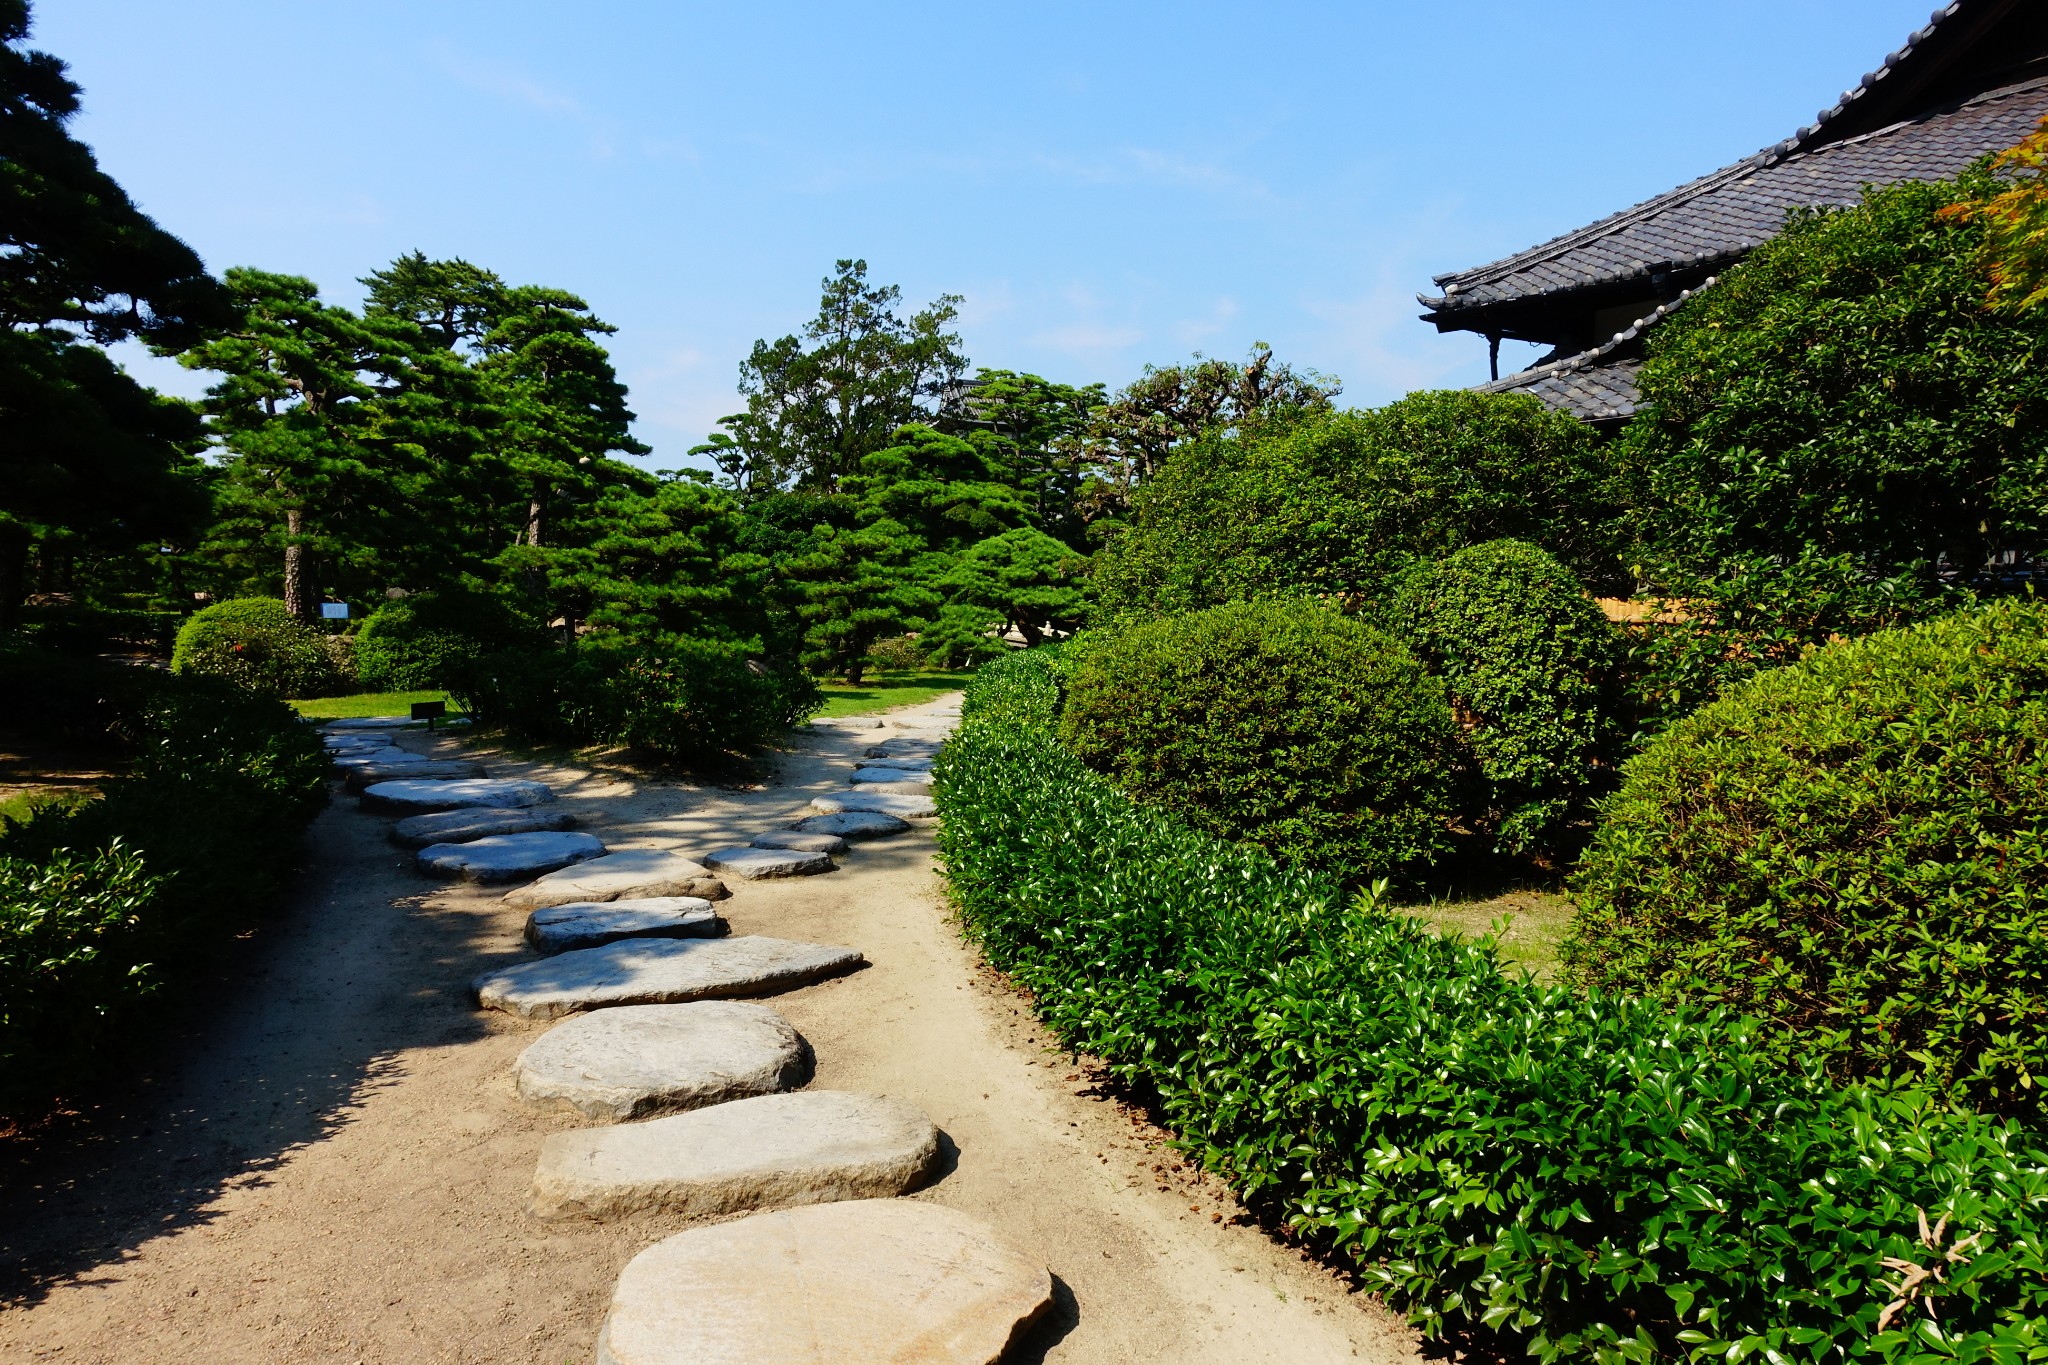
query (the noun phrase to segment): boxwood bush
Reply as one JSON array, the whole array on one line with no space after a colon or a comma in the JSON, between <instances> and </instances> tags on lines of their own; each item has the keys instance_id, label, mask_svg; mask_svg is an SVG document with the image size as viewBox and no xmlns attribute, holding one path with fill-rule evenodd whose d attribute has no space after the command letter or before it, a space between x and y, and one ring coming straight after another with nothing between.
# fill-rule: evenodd
<instances>
[{"instance_id":1,"label":"boxwood bush","mask_svg":"<svg viewBox=\"0 0 2048 1365\"><path fill-rule=\"evenodd\" d=\"M355 668L359 685L372 692L447 688L476 661L493 653L515 649L541 649L547 644L544 630L517 615L499 598L486 594L451 590L421 593L385 603L367 617L355 637Z\"/></svg>"},{"instance_id":2,"label":"boxwood bush","mask_svg":"<svg viewBox=\"0 0 2048 1365\"><path fill-rule=\"evenodd\" d=\"M1554 852L1595 786L1600 762L1614 741L1620 637L1571 572L1542 549L1521 541L1499 540L1461 550L1404 574L1387 614L1389 623L1448 687L1476 780L1472 816L1505 853Z\"/></svg>"},{"instance_id":3,"label":"boxwood bush","mask_svg":"<svg viewBox=\"0 0 2048 1365\"><path fill-rule=\"evenodd\" d=\"M1455 754L1452 716L1442 687L1397 640L1310 600L1239 603L1132 627L1089 642L1077 651L1061 732L1075 754L1136 797L1175 810L1197 828L1260 845L1289 863L1323 867L1349 879L1370 879L1429 863L1448 846Z\"/></svg>"},{"instance_id":4,"label":"boxwood bush","mask_svg":"<svg viewBox=\"0 0 2048 1365\"><path fill-rule=\"evenodd\" d=\"M1750 1025L1729 1014L1550 988L1502 974L1488 946L1438 937L1365 896L1347 907L1333 882L1192 829L1171 813L1137 804L1057 743L1054 667L1036 651L987 665L969 687L962 728L936 767L940 852L964 926L1070 1047L1092 1054L1156 1106L1192 1153L1310 1241L1352 1264L1427 1331L1496 1327L1541 1361L1756 1360L2038 1360L2048 1345L2048 1157L2023 1128L1900 1092L1832 1087L1811 1070L1780 1071L1752 1049Z\"/></svg>"},{"instance_id":5,"label":"boxwood bush","mask_svg":"<svg viewBox=\"0 0 2048 1365\"><path fill-rule=\"evenodd\" d=\"M165 676L146 670L59 662L54 674L95 699L92 708L74 708L65 732L118 763L124 772L83 805L42 807L22 822L0 821L0 1112L31 1113L53 1094L89 1083L110 1059L129 1051L145 1011L201 974L222 943L253 924L281 890L296 858L299 832L325 802L327 761L315 734L281 703L214 678ZM39 672L31 652L11 651L1 661L0 678Z\"/></svg>"},{"instance_id":6,"label":"boxwood bush","mask_svg":"<svg viewBox=\"0 0 2048 1365\"><path fill-rule=\"evenodd\" d=\"M216 603L193 614L178 631L172 657L172 672L216 677L246 689L276 697L319 697L340 691L347 682L336 665L336 657L319 632L289 614L283 602L273 598L242 598Z\"/></svg>"},{"instance_id":7,"label":"boxwood bush","mask_svg":"<svg viewBox=\"0 0 2048 1365\"><path fill-rule=\"evenodd\" d=\"M2048 1065L2048 607L2009 602L1821 649L1803 662L1756 676L1670 729L1632 762L1577 873L1578 920L1565 957L1578 979L1598 986L1736 1006L1761 1018L1772 1050L1814 1057L1839 1077L1905 1079L1965 1103L2042 1122Z\"/></svg>"}]
</instances>

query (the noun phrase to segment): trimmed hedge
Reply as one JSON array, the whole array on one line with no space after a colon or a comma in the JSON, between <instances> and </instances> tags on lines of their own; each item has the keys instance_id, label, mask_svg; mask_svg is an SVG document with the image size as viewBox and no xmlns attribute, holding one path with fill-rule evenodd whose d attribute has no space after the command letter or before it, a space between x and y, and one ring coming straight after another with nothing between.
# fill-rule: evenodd
<instances>
[{"instance_id":1,"label":"trimmed hedge","mask_svg":"<svg viewBox=\"0 0 2048 1365\"><path fill-rule=\"evenodd\" d=\"M319 697L340 691L345 680L337 664L337 651L329 648L322 634L288 614L283 602L272 598L239 598L215 604L193 614L178 631L172 657L171 672L220 678L245 689L275 697Z\"/></svg>"},{"instance_id":2,"label":"trimmed hedge","mask_svg":"<svg viewBox=\"0 0 2048 1365\"><path fill-rule=\"evenodd\" d=\"M326 801L327 760L316 734L282 704L221 681L102 666L94 671L58 662L52 672L70 685L89 687L95 704L72 716L80 736L113 746L128 774L105 783L102 795L79 806L39 808L25 822L0 821L0 1112L27 1112L95 1078L111 1057L124 1055L145 1010L201 972L220 944L250 926L282 890L296 859L299 832ZM0 676L17 681L39 670L31 654L10 652L0 656Z\"/></svg>"},{"instance_id":3,"label":"trimmed hedge","mask_svg":"<svg viewBox=\"0 0 2048 1365\"><path fill-rule=\"evenodd\" d=\"M2041 1126L2048 1072L2048 607L2009 602L1821 649L1802 662L1758 675L1667 731L1631 763L1574 878L1580 912L1564 957L1582 982L1740 1008L1768 1023L1760 1041L1772 1050L1815 1058L1839 1078L1901 1080Z\"/></svg>"},{"instance_id":4,"label":"trimmed hedge","mask_svg":"<svg viewBox=\"0 0 2048 1365\"><path fill-rule=\"evenodd\" d=\"M1492 833L1500 852L1557 852L1569 822L1582 814L1599 771L1596 765L1614 739L1621 638L1573 574L1546 551L1522 541L1500 540L1464 549L1404 574L1388 612L1390 625L1445 683L1463 724L1462 739L1479 783L1473 812L1476 826Z\"/></svg>"},{"instance_id":5,"label":"trimmed hedge","mask_svg":"<svg viewBox=\"0 0 2048 1365\"><path fill-rule=\"evenodd\" d=\"M2048 1155L2022 1128L1901 1093L1832 1088L1812 1072L1781 1073L1752 1050L1750 1025L1732 1016L1549 988L1502 974L1488 946L1437 937L1364 895L1347 908L1334 885L1137 805L1060 746L1051 730L1060 695L1052 665L1035 651L987 665L969 687L962 728L936 767L940 848L964 926L1069 1046L1101 1058L1121 1081L1150 1095L1191 1152L1313 1242L1347 1259L1430 1334L1483 1324L1517 1337L1538 1360L2025 1360L2048 1353ZM1940 1270L1901 1301L1902 1274L1886 1258Z\"/></svg>"},{"instance_id":6,"label":"trimmed hedge","mask_svg":"<svg viewBox=\"0 0 2048 1365\"><path fill-rule=\"evenodd\" d=\"M1198 828L1261 846L1289 864L1323 868L1347 879L1365 880L1427 865L1448 849L1456 757L1453 720L1443 689L1399 641L1311 600L1239 603L1149 623L1081 642L1061 723L1061 736L1075 754L1134 796L1172 809Z\"/></svg>"},{"instance_id":7,"label":"trimmed hedge","mask_svg":"<svg viewBox=\"0 0 2048 1365\"><path fill-rule=\"evenodd\" d=\"M447 688L483 657L509 649L542 649L548 644L545 631L519 618L500 598L481 593L451 591L423 593L385 603L367 617L354 637L355 670L359 686L372 692Z\"/></svg>"}]
</instances>

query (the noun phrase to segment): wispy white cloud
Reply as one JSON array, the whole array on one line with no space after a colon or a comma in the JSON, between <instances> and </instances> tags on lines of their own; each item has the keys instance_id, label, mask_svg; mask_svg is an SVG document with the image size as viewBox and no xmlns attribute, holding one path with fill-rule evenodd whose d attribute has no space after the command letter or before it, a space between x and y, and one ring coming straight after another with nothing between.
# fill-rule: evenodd
<instances>
[{"instance_id":1,"label":"wispy white cloud","mask_svg":"<svg viewBox=\"0 0 2048 1365\"><path fill-rule=\"evenodd\" d=\"M538 79L513 65L461 53L442 45L435 50L434 59L449 77L469 89L578 127L587 135L592 156L606 161L615 155L618 136L613 121L599 115L567 91Z\"/></svg>"},{"instance_id":2,"label":"wispy white cloud","mask_svg":"<svg viewBox=\"0 0 2048 1365\"><path fill-rule=\"evenodd\" d=\"M1207 315L1186 319L1173 325L1170 329L1172 335L1184 346L1192 348L1201 346L1210 338L1225 332L1241 311L1236 301L1227 295L1216 300Z\"/></svg>"},{"instance_id":3,"label":"wispy white cloud","mask_svg":"<svg viewBox=\"0 0 2048 1365\"><path fill-rule=\"evenodd\" d=\"M1042 330L1027 338L1030 343L1053 350L1071 353L1096 353L1126 349L1144 340L1144 331L1133 326L1081 321Z\"/></svg>"}]
</instances>

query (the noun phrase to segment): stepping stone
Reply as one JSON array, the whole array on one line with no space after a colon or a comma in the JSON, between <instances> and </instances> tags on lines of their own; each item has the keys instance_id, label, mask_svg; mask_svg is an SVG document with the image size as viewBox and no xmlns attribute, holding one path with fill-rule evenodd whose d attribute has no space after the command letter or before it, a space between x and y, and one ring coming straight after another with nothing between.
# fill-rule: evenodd
<instances>
[{"instance_id":1,"label":"stepping stone","mask_svg":"<svg viewBox=\"0 0 2048 1365\"><path fill-rule=\"evenodd\" d=\"M577 902L605 902L623 899L684 896L715 900L728 896L728 889L701 864L667 850L635 849L610 853L604 857L542 877L529 886L510 891L504 899L512 908L529 910Z\"/></svg>"},{"instance_id":2,"label":"stepping stone","mask_svg":"<svg viewBox=\"0 0 2048 1365\"><path fill-rule=\"evenodd\" d=\"M554 793L542 783L515 779L426 780L408 779L379 782L364 788L359 796L363 806L408 814L471 808L523 808L554 803Z\"/></svg>"},{"instance_id":3,"label":"stepping stone","mask_svg":"<svg viewBox=\"0 0 2048 1365\"><path fill-rule=\"evenodd\" d=\"M848 846L845 839L829 833L811 833L794 830L777 830L760 835L750 841L752 847L763 849L791 849L833 855L846 853Z\"/></svg>"},{"instance_id":4,"label":"stepping stone","mask_svg":"<svg viewBox=\"0 0 2048 1365\"><path fill-rule=\"evenodd\" d=\"M702 862L713 870L751 880L758 880L815 875L836 870L830 856L822 852L742 846L719 849L705 855Z\"/></svg>"},{"instance_id":5,"label":"stepping stone","mask_svg":"<svg viewBox=\"0 0 2048 1365\"><path fill-rule=\"evenodd\" d=\"M812 721L811 725L818 728L858 730L871 730L885 728L887 722L883 719L871 717L839 717Z\"/></svg>"},{"instance_id":6,"label":"stepping stone","mask_svg":"<svg viewBox=\"0 0 2048 1365\"><path fill-rule=\"evenodd\" d=\"M615 1219L642 1213L715 1215L778 1207L904 1195L930 1180L939 1161L939 1131L919 1107L898 1098L848 1092L815 1091L759 1096L643 1123L553 1134L543 1142L528 1207L537 1218Z\"/></svg>"},{"instance_id":7,"label":"stepping stone","mask_svg":"<svg viewBox=\"0 0 2048 1365\"><path fill-rule=\"evenodd\" d=\"M393 765L419 761L417 756L396 746L386 744L370 747L330 750L330 763L333 767L346 770L367 767Z\"/></svg>"},{"instance_id":8,"label":"stepping stone","mask_svg":"<svg viewBox=\"0 0 2048 1365\"><path fill-rule=\"evenodd\" d=\"M416 853L416 862L421 871L481 883L518 881L601 856L606 846L591 834L566 832L528 832L480 838L469 842L433 844Z\"/></svg>"},{"instance_id":9,"label":"stepping stone","mask_svg":"<svg viewBox=\"0 0 2048 1365\"><path fill-rule=\"evenodd\" d=\"M391 828L390 838L404 847L420 848L433 844L457 844L491 836L571 829L579 823L578 817L571 812L554 808L515 809L471 808L413 816L400 820Z\"/></svg>"},{"instance_id":10,"label":"stepping stone","mask_svg":"<svg viewBox=\"0 0 2048 1365\"><path fill-rule=\"evenodd\" d=\"M888 788L909 786L916 787L929 787L932 783L931 773L927 770L902 769L890 767L862 767L853 773L850 780L853 785L879 785Z\"/></svg>"},{"instance_id":11,"label":"stepping stone","mask_svg":"<svg viewBox=\"0 0 2048 1365\"><path fill-rule=\"evenodd\" d=\"M797 1089L809 1079L812 1069L811 1049L794 1027L769 1007L743 1002L709 1001L685 1004L632 1006L572 1017L552 1028L518 1057L514 1069L518 1094L530 1106L542 1109L567 1108L598 1122L623 1122Z\"/></svg>"},{"instance_id":12,"label":"stepping stone","mask_svg":"<svg viewBox=\"0 0 2048 1365\"><path fill-rule=\"evenodd\" d=\"M336 719L322 723L323 730L329 733L371 730L381 730L406 728L416 724L409 716L385 716L381 717L359 717Z\"/></svg>"},{"instance_id":13,"label":"stepping stone","mask_svg":"<svg viewBox=\"0 0 2048 1365\"><path fill-rule=\"evenodd\" d=\"M898 757L933 759L944 748L944 741L936 739L914 739L906 737L890 738L863 751L866 758L877 759Z\"/></svg>"},{"instance_id":14,"label":"stepping stone","mask_svg":"<svg viewBox=\"0 0 2048 1365\"><path fill-rule=\"evenodd\" d=\"M657 897L605 902L570 903L536 910L527 917L525 940L544 955L595 947L630 938L719 937L727 927L709 901L695 897Z\"/></svg>"},{"instance_id":15,"label":"stepping stone","mask_svg":"<svg viewBox=\"0 0 2048 1365\"><path fill-rule=\"evenodd\" d=\"M932 772L934 765L934 758L923 756L886 756L866 758L856 770L887 769L903 772Z\"/></svg>"},{"instance_id":16,"label":"stepping stone","mask_svg":"<svg viewBox=\"0 0 2048 1365\"><path fill-rule=\"evenodd\" d=\"M677 1233L634 1256L619 1278L597 1345L597 1365L840 1365L844 1362L898 1362L904 1365L986 1365L1004 1356L1053 1305L1048 1269L1007 1246L987 1223L939 1204L893 1199L834 1203L787 1209Z\"/></svg>"},{"instance_id":17,"label":"stepping stone","mask_svg":"<svg viewBox=\"0 0 2048 1365\"><path fill-rule=\"evenodd\" d=\"M320 736L324 745L330 752L348 752L395 746L387 733L330 734L324 733Z\"/></svg>"},{"instance_id":18,"label":"stepping stone","mask_svg":"<svg viewBox=\"0 0 2048 1365\"><path fill-rule=\"evenodd\" d=\"M906 821L895 816L876 812L845 812L807 816L793 823L792 829L802 832L841 836L847 839L866 839L898 834L911 828Z\"/></svg>"},{"instance_id":19,"label":"stepping stone","mask_svg":"<svg viewBox=\"0 0 2048 1365\"><path fill-rule=\"evenodd\" d=\"M482 764L463 760L436 760L411 757L402 761L368 764L350 768L344 775L344 789L355 793L379 782L415 779L439 780L486 777L488 773Z\"/></svg>"},{"instance_id":20,"label":"stepping stone","mask_svg":"<svg viewBox=\"0 0 2048 1365\"><path fill-rule=\"evenodd\" d=\"M936 815L936 806L931 796L905 793L869 791L855 791L816 798L811 802L811 809L827 815L857 812L888 814L907 820L929 819Z\"/></svg>"},{"instance_id":21,"label":"stepping stone","mask_svg":"<svg viewBox=\"0 0 2048 1365\"><path fill-rule=\"evenodd\" d=\"M865 956L853 949L754 936L719 939L631 939L502 968L476 977L473 986L481 1006L532 1019L551 1019L582 1011L618 1006L768 995L862 966Z\"/></svg>"}]
</instances>

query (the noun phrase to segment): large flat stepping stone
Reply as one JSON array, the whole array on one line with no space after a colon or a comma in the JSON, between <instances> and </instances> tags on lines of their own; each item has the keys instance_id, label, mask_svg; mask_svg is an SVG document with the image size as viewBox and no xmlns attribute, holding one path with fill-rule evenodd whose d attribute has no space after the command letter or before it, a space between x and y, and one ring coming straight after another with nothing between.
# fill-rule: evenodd
<instances>
[{"instance_id":1,"label":"large flat stepping stone","mask_svg":"<svg viewBox=\"0 0 2048 1365\"><path fill-rule=\"evenodd\" d=\"M854 949L755 936L718 939L630 939L498 969L478 976L473 984L480 1005L530 1019L552 1019L583 1011L619 1006L769 995L854 969L866 959Z\"/></svg>"},{"instance_id":2,"label":"large flat stepping stone","mask_svg":"<svg viewBox=\"0 0 2048 1365\"><path fill-rule=\"evenodd\" d=\"M720 849L704 855L703 861L706 866L716 871L750 880L759 880L813 875L835 871L835 865L828 854L812 851L741 846Z\"/></svg>"},{"instance_id":3,"label":"large flat stepping stone","mask_svg":"<svg viewBox=\"0 0 2048 1365\"><path fill-rule=\"evenodd\" d=\"M375 783L364 788L359 797L365 807L408 813L415 813L470 808L523 808L554 803L556 795L541 782L511 779L424 780L402 779Z\"/></svg>"},{"instance_id":4,"label":"large flat stepping stone","mask_svg":"<svg viewBox=\"0 0 2048 1365\"><path fill-rule=\"evenodd\" d=\"M389 733L322 734L321 739L324 747L335 753L362 751L396 747Z\"/></svg>"},{"instance_id":5,"label":"large flat stepping stone","mask_svg":"<svg viewBox=\"0 0 2048 1365\"><path fill-rule=\"evenodd\" d=\"M761 849L789 849L833 855L846 853L848 846L846 839L834 834L793 830L776 830L758 836L749 841L753 847Z\"/></svg>"},{"instance_id":6,"label":"large flat stepping stone","mask_svg":"<svg viewBox=\"0 0 2048 1365\"><path fill-rule=\"evenodd\" d=\"M591 834L571 832L528 832L480 838L469 842L433 844L416 853L416 863L423 872L481 883L497 883L517 881L602 856L606 846Z\"/></svg>"},{"instance_id":7,"label":"large flat stepping stone","mask_svg":"<svg viewBox=\"0 0 2048 1365\"><path fill-rule=\"evenodd\" d=\"M884 789L929 787L933 781L930 771L873 766L856 769L850 780L853 785L879 786Z\"/></svg>"},{"instance_id":8,"label":"large flat stepping stone","mask_svg":"<svg viewBox=\"0 0 2048 1365\"><path fill-rule=\"evenodd\" d=\"M990 1365L1005 1355L1052 1306L1052 1282L1047 1269L1006 1245L991 1226L957 1210L921 1201L893 1199L834 1203L787 1209L678 1233L636 1255L621 1274L597 1345L597 1365L843 1365L847 1362L891 1362L900 1365Z\"/></svg>"},{"instance_id":9,"label":"large flat stepping stone","mask_svg":"<svg viewBox=\"0 0 2048 1365\"><path fill-rule=\"evenodd\" d=\"M344 733L354 731L371 731L407 728L417 723L408 716L383 716L379 717L358 717L334 719L322 723L323 732Z\"/></svg>"},{"instance_id":10,"label":"large flat stepping stone","mask_svg":"<svg viewBox=\"0 0 2048 1365\"><path fill-rule=\"evenodd\" d=\"M349 767L344 776L344 786L347 791L358 792L376 783L400 780L431 780L481 778L488 775L483 764L467 760L438 760L409 757L399 761L368 763Z\"/></svg>"},{"instance_id":11,"label":"large flat stepping stone","mask_svg":"<svg viewBox=\"0 0 2048 1365\"><path fill-rule=\"evenodd\" d=\"M888 769L900 771L930 773L933 769L935 760L930 757L908 756L886 756L870 757L862 761L857 770Z\"/></svg>"},{"instance_id":12,"label":"large flat stepping stone","mask_svg":"<svg viewBox=\"0 0 2048 1365\"><path fill-rule=\"evenodd\" d=\"M627 849L542 877L530 885L508 892L504 900L513 908L530 910L575 902L596 902L657 897L688 896L717 901L729 895L726 885L701 864L668 850Z\"/></svg>"},{"instance_id":13,"label":"large flat stepping stone","mask_svg":"<svg viewBox=\"0 0 2048 1365\"><path fill-rule=\"evenodd\" d=\"M893 815L871 812L844 812L809 816L796 821L792 827L796 831L840 836L850 840L883 837L904 832L911 827L908 822Z\"/></svg>"},{"instance_id":14,"label":"large flat stepping stone","mask_svg":"<svg viewBox=\"0 0 2048 1365\"><path fill-rule=\"evenodd\" d=\"M903 792L858 791L815 798L810 807L823 815L859 812L887 814L906 820L930 819L936 815L936 806L931 796Z\"/></svg>"},{"instance_id":15,"label":"large flat stepping stone","mask_svg":"<svg viewBox=\"0 0 2048 1365\"><path fill-rule=\"evenodd\" d=\"M439 843L456 844L493 836L570 829L577 825L578 817L573 813L553 806L527 809L471 808L411 816L396 822L390 829L391 840L405 847L420 848Z\"/></svg>"},{"instance_id":16,"label":"large flat stepping stone","mask_svg":"<svg viewBox=\"0 0 2048 1365\"><path fill-rule=\"evenodd\" d=\"M330 763L333 767L346 770L419 761L417 755L392 745L379 745L374 747L350 748L330 751Z\"/></svg>"},{"instance_id":17,"label":"large flat stepping stone","mask_svg":"<svg viewBox=\"0 0 2048 1365\"><path fill-rule=\"evenodd\" d=\"M809 1079L813 1062L808 1044L783 1016L760 1004L726 1001L624 1007L571 1017L548 1031L520 1055L514 1067L518 1094L529 1106L542 1109L566 1108L600 1122L623 1122L797 1089Z\"/></svg>"},{"instance_id":18,"label":"large flat stepping stone","mask_svg":"<svg viewBox=\"0 0 2048 1365\"><path fill-rule=\"evenodd\" d=\"M645 1213L716 1215L793 1205L899 1196L929 1181L939 1161L939 1132L922 1109L899 1098L848 1092L814 1091L754 1097L644 1123L553 1134L543 1143L528 1207L537 1218L615 1219Z\"/></svg>"},{"instance_id":19,"label":"large flat stepping stone","mask_svg":"<svg viewBox=\"0 0 2048 1365\"><path fill-rule=\"evenodd\" d=\"M695 897L660 897L600 902L571 903L534 910L525 924L525 941L544 955L578 950L632 938L720 937L727 926L708 900Z\"/></svg>"},{"instance_id":20,"label":"large flat stepping stone","mask_svg":"<svg viewBox=\"0 0 2048 1365\"><path fill-rule=\"evenodd\" d=\"M935 757L943 750L944 740L933 738L894 737L869 747L864 752L864 757L871 759L910 758L922 758L928 760Z\"/></svg>"}]
</instances>

